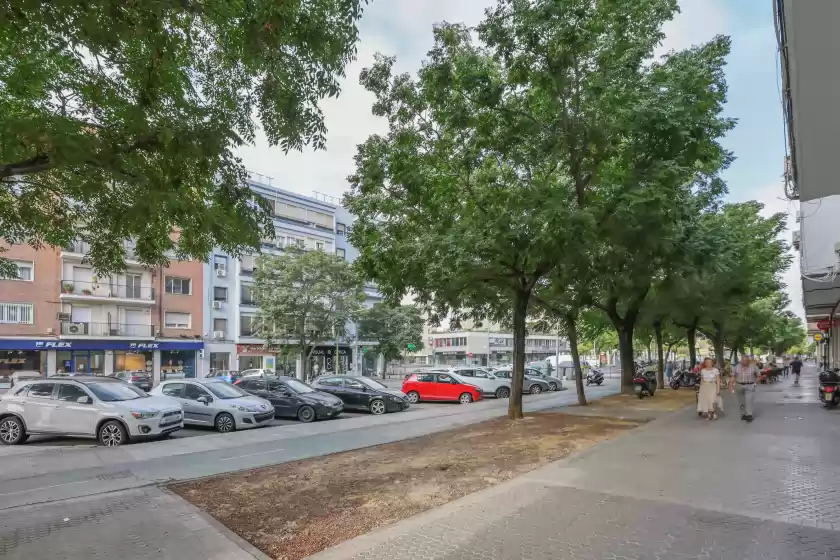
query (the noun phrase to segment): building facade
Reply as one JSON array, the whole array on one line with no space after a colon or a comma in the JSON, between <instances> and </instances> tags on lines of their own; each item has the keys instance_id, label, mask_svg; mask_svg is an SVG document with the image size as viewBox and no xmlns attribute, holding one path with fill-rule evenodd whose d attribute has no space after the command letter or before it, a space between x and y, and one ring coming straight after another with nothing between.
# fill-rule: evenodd
<instances>
[{"instance_id":1,"label":"building facade","mask_svg":"<svg viewBox=\"0 0 840 560\"><path fill-rule=\"evenodd\" d=\"M205 290L204 327L206 344L201 371L267 368L293 376L297 370L297 351L294 345L268 347L254 332L258 309L254 295L253 274L257 255L248 255L237 259L217 249L204 266L203 275ZM317 194L311 197L274 187L266 177L251 180L250 187L254 193L264 198L272 209L276 237L262 240L260 253L279 254L291 247L302 250L320 250L336 254L351 263L359 252L348 243L347 234L355 218L334 198ZM316 365L321 372L334 370L337 355L343 370L360 369L359 362L366 359L366 372L377 366L359 350L373 343L357 340L355 325L348 325L346 336L337 340L324 341L313 350L309 371ZM367 306L371 306L383 299L374 285L365 287Z\"/></svg>"},{"instance_id":2,"label":"building facade","mask_svg":"<svg viewBox=\"0 0 840 560\"><path fill-rule=\"evenodd\" d=\"M810 334L823 333L822 341L819 345L819 358L831 367L840 367L840 222L836 219L840 208L840 183L836 181L837 171L835 140L840 132L840 112L836 109L840 96L840 43L834 39L836 22L840 20L840 2L833 0L774 0L777 29L781 84L787 139L787 157L784 168L785 196L799 204L792 242L799 255L804 308Z\"/></svg>"},{"instance_id":3,"label":"building facade","mask_svg":"<svg viewBox=\"0 0 840 560\"><path fill-rule=\"evenodd\" d=\"M126 272L99 278L85 259L90 247L78 241L61 249L45 248L38 250L28 246L12 245L4 255L18 266L18 278L0 278L0 377L13 370L36 370L48 375L69 372L105 375L118 371L139 370L148 372L157 381L170 377L195 377L204 344L202 338L203 308L201 297L203 290L203 263L173 261L168 268L146 269L133 259L133 246L126 244Z\"/></svg>"}]
</instances>

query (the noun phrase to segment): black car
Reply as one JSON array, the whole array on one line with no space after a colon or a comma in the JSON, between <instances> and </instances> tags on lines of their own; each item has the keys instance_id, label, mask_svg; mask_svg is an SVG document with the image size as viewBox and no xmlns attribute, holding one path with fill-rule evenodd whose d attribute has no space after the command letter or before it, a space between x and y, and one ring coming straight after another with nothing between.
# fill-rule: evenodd
<instances>
[{"instance_id":1,"label":"black car","mask_svg":"<svg viewBox=\"0 0 840 560\"><path fill-rule=\"evenodd\" d=\"M265 376L261 377L244 377L237 380L234 384L247 392L266 399L275 407L275 417L291 417L296 418L302 422L311 422L317 419L328 419L339 415L345 407L340 399L327 393L321 392L298 380L290 377L276 376Z\"/></svg>"},{"instance_id":2,"label":"black car","mask_svg":"<svg viewBox=\"0 0 840 560\"><path fill-rule=\"evenodd\" d=\"M132 385L142 390L147 392L151 391L153 383L151 377L145 371L124 371L120 372L115 372L109 376L114 377Z\"/></svg>"},{"instance_id":3,"label":"black car","mask_svg":"<svg viewBox=\"0 0 840 560\"><path fill-rule=\"evenodd\" d=\"M329 393L338 397L343 401L346 409L351 410L368 411L376 415L383 414L387 412L398 412L406 409L410 406L405 394L400 391L389 388L383 384L368 377L340 375L323 376L315 380L312 386L317 390Z\"/></svg>"}]
</instances>

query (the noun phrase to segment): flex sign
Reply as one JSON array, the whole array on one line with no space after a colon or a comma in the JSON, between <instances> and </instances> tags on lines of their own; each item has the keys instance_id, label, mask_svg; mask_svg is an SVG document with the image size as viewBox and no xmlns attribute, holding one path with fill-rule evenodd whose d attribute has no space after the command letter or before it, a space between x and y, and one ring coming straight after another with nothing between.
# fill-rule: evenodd
<instances>
[{"instance_id":1,"label":"flex sign","mask_svg":"<svg viewBox=\"0 0 840 560\"><path fill-rule=\"evenodd\" d=\"M160 349L160 343L129 343L129 350L155 350Z\"/></svg>"},{"instance_id":2,"label":"flex sign","mask_svg":"<svg viewBox=\"0 0 840 560\"><path fill-rule=\"evenodd\" d=\"M40 351L55 350L59 351L82 350L103 350L144 351L201 350L204 346L202 341L176 341L138 342L118 340L40 340L13 338L0 338L0 350L35 350Z\"/></svg>"},{"instance_id":3,"label":"flex sign","mask_svg":"<svg viewBox=\"0 0 840 560\"><path fill-rule=\"evenodd\" d=\"M59 349L72 349L72 342L68 341L55 342L35 341L35 349L48 349L52 348Z\"/></svg>"}]
</instances>

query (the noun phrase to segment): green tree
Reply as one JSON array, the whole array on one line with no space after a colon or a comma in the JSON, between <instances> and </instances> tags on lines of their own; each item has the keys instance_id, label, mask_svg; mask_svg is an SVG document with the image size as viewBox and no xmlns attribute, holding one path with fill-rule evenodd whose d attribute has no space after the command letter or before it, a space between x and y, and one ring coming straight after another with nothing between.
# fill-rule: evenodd
<instances>
[{"instance_id":1,"label":"green tree","mask_svg":"<svg viewBox=\"0 0 840 560\"><path fill-rule=\"evenodd\" d=\"M362 309L365 298L363 283L349 264L343 258L320 251L303 252L291 251L281 255L263 255L258 258L254 274L256 302L259 306L256 335L265 339L267 345L278 344L297 347L298 354L303 360L303 375L306 380L308 362L317 345L325 343L344 331L347 324L357 319Z\"/></svg>"},{"instance_id":2,"label":"green tree","mask_svg":"<svg viewBox=\"0 0 840 560\"><path fill-rule=\"evenodd\" d=\"M360 315L357 325L359 339L376 341L378 345L372 349L387 360L398 359L408 351L409 346L413 347L413 351L423 350L423 332L424 320L420 310L416 307L411 305L392 306L380 303L369 309L364 310Z\"/></svg>"},{"instance_id":3,"label":"green tree","mask_svg":"<svg viewBox=\"0 0 840 560\"><path fill-rule=\"evenodd\" d=\"M181 258L203 259L215 245L233 254L259 246L260 236L273 235L267 204L254 197L246 183L246 171L234 150L253 141L259 125L270 143L286 151L308 144L323 149L326 131L319 102L339 93L338 79L354 54L363 0L312 0L308 2L200 0L126 2L118 0L44 2L36 0L16 0L0 12L0 237L13 244L64 246L77 237L91 244L89 259L98 272L124 268L123 240L136 239L137 257L146 265L166 265L168 249ZM174 229L180 232L176 244L169 238Z\"/></svg>"}]
</instances>

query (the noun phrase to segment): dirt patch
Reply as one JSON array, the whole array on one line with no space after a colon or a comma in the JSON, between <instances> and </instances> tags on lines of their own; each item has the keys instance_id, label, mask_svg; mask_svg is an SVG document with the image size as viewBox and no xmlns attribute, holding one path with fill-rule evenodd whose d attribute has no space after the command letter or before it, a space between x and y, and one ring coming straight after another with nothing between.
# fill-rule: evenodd
<instances>
[{"instance_id":1,"label":"dirt patch","mask_svg":"<svg viewBox=\"0 0 840 560\"><path fill-rule=\"evenodd\" d=\"M171 486L172 490L204 510L268 555L279 560L300 559L372 530L506 480L571 454L636 426L638 422L596 417L583 417L557 413L531 415L521 422L500 419L400 442Z\"/></svg>"},{"instance_id":2,"label":"dirt patch","mask_svg":"<svg viewBox=\"0 0 840 560\"><path fill-rule=\"evenodd\" d=\"M695 389L682 389L674 390L667 387L656 391L653 397L646 397L640 400L635 394L619 394L601 398L590 403L587 409L593 411L603 411L609 413L619 410L623 413L642 412L666 412L679 410L688 405L696 403Z\"/></svg>"}]
</instances>

